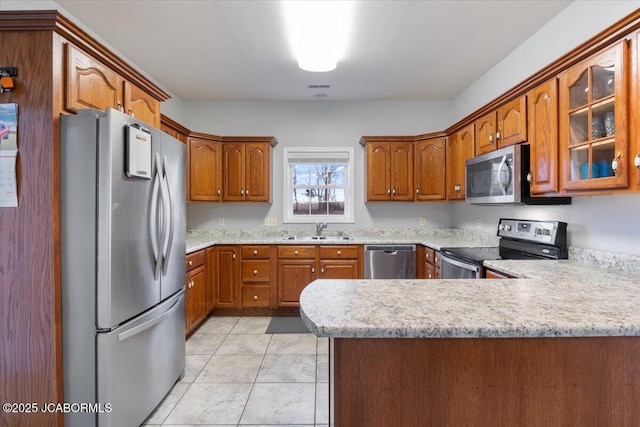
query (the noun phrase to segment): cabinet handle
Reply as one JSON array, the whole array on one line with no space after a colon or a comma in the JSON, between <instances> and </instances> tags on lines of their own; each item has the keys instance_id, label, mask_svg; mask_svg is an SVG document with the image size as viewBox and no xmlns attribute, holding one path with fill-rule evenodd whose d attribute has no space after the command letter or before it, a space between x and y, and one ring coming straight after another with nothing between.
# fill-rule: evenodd
<instances>
[{"instance_id":1,"label":"cabinet handle","mask_svg":"<svg viewBox=\"0 0 640 427\"><path fill-rule=\"evenodd\" d=\"M191 259L189 262L188 260L188 265L191 266L193 265L193 261Z\"/></svg>"},{"instance_id":2,"label":"cabinet handle","mask_svg":"<svg viewBox=\"0 0 640 427\"><path fill-rule=\"evenodd\" d=\"M494 135L492 132L489 136L489 142L493 143L494 141Z\"/></svg>"},{"instance_id":3,"label":"cabinet handle","mask_svg":"<svg viewBox=\"0 0 640 427\"><path fill-rule=\"evenodd\" d=\"M221 192L220 188L217 188L217 195L220 195L221 193Z\"/></svg>"},{"instance_id":4,"label":"cabinet handle","mask_svg":"<svg viewBox=\"0 0 640 427\"><path fill-rule=\"evenodd\" d=\"M254 275L257 275L258 274L258 270L256 269L254 269L253 272Z\"/></svg>"},{"instance_id":5,"label":"cabinet handle","mask_svg":"<svg viewBox=\"0 0 640 427\"><path fill-rule=\"evenodd\" d=\"M387 194L391 194L391 189L389 188L388 187Z\"/></svg>"},{"instance_id":6,"label":"cabinet handle","mask_svg":"<svg viewBox=\"0 0 640 427\"><path fill-rule=\"evenodd\" d=\"M620 171L618 167L618 159L622 158L621 157L621 155L619 152L616 157L614 159L611 164L613 172L618 176L620 175Z\"/></svg>"},{"instance_id":7,"label":"cabinet handle","mask_svg":"<svg viewBox=\"0 0 640 427\"><path fill-rule=\"evenodd\" d=\"M496 133L496 141L499 141L501 138L501 132L499 131L497 132Z\"/></svg>"},{"instance_id":8,"label":"cabinet handle","mask_svg":"<svg viewBox=\"0 0 640 427\"><path fill-rule=\"evenodd\" d=\"M640 153L638 154L637 154L634 160L634 164L636 168L640 168Z\"/></svg>"},{"instance_id":9,"label":"cabinet handle","mask_svg":"<svg viewBox=\"0 0 640 427\"><path fill-rule=\"evenodd\" d=\"M299 253L299 251L298 250L294 250L294 255L298 255Z\"/></svg>"},{"instance_id":10,"label":"cabinet handle","mask_svg":"<svg viewBox=\"0 0 640 427\"><path fill-rule=\"evenodd\" d=\"M241 196L242 195L246 194L244 193L244 189L241 189L240 194L241 192Z\"/></svg>"},{"instance_id":11,"label":"cabinet handle","mask_svg":"<svg viewBox=\"0 0 640 427\"><path fill-rule=\"evenodd\" d=\"M527 182L531 183L532 181L532 176L533 172L531 170L527 175L526 180L527 178Z\"/></svg>"},{"instance_id":12,"label":"cabinet handle","mask_svg":"<svg viewBox=\"0 0 640 427\"><path fill-rule=\"evenodd\" d=\"M257 249L256 251L255 249L253 252L253 255L257 255L258 253Z\"/></svg>"},{"instance_id":13,"label":"cabinet handle","mask_svg":"<svg viewBox=\"0 0 640 427\"><path fill-rule=\"evenodd\" d=\"M394 194L395 196L396 192L396 189L394 189L396 188L392 189L392 194Z\"/></svg>"},{"instance_id":14,"label":"cabinet handle","mask_svg":"<svg viewBox=\"0 0 640 427\"><path fill-rule=\"evenodd\" d=\"M254 295L253 298L254 301L257 301L258 300L258 296L256 295Z\"/></svg>"},{"instance_id":15,"label":"cabinet handle","mask_svg":"<svg viewBox=\"0 0 640 427\"><path fill-rule=\"evenodd\" d=\"M124 111L121 102L118 101L117 103L117 107L118 111L122 112Z\"/></svg>"},{"instance_id":16,"label":"cabinet handle","mask_svg":"<svg viewBox=\"0 0 640 427\"><path fill-rule=\"evenodd\" d=\"M245 195L248 196L249 196L249 189L247 189L249 188L245 189Z\"/></svg>"},{"instance_id":17,"label":"cabinet handle","mask_svg":"<svg viewBox=\"0 0 640 427\"><path fill-rule=\"evenodd\" d=\"M337 253L338 256L342 255L341 254L341 250L338 250Z\"/></svg>"},{"instance_id":18,"label":"cabinet handle","mask_svg":"<svg viewBox=\"0 0 640 427\"><path fill-rule=\"evenodd\" d=\"M315 269L313 266L311 269L312 274L313 273L315 273Z\"/></svg>"},{"instance_id":19,"label":"cabinet handle","mask_svg":"<svg viewBox=\"0 0 640 427\"><path fill-rule=\"evenodd\" d=\"M416 188L416 194L419 194L420 193L419 188Z\"/></svg>"},{"instance_id":20,"label":"cabinet handle","mask_svg":"<svg viewBox=\"0 0 640 427\"><path fill-rule=\"evenodd\" d=\"M234 252L232 255L232 259L236 260L234 259L236 259L236 255Z\"/></svg>"},{"instance_id":21,"label":"cabinet handle","mask_svg":"<svg viewBox=\"0 0 640 427\"><path fill-rule=\"evenodd\" d=\"M426 255L426 259L430 259L430 254L427 253Z\"/></svg>"},{"instance_id":22,"label":"cabinet handle","mask_svg":"<svg viewBox=\"0 0 640 427\"><path fill-rule=\"evenodd\" d=\"M428 279L432 279L432 274L433 273L429 272L428 277Z\"/></svg>"},{"instance_id":23,"label":"cabinet handle","mask_svg":"<svg viewBox=\"0 0 640 427\"><path fill-rule=\"evenodd\" d=\"M325 269L323 268L321 268L321 274L324 274L325 273Z\"/></svg>"}]
</instances>

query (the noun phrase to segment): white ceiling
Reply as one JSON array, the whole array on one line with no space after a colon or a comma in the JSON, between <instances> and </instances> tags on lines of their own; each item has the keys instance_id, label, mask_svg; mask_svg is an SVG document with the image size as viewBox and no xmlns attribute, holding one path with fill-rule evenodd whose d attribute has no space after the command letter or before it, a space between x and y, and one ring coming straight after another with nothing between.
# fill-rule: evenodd
<instances>
[{"instance_id":1,"label":"white ceiling","mask_svg":"<svg viewBox=\"0 0 640 427\"><path fill-rule=\"evenodd\" d=\"M229 1L55 0L63 7L176 96L186 101L229 100L312 100L314 93L324 92L329 100L445 100L454 98L568 5L570 0L525 1L521 0L358 1L355 5L355 21L346 55L333 72L313 73L299 70L286 36L281 5L278 1ZM331 84L329 89L309 89L308 84Z\"/></svg>"}]
</instances>

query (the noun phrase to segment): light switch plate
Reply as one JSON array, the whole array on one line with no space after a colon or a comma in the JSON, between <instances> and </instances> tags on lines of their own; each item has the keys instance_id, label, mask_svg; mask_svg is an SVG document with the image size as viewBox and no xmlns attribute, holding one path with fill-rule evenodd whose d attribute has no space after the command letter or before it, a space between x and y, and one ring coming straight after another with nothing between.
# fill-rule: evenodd
<instances>
[{"instance_id":1,"label":"light switch plate","mask_svg":"<svg viewBox=\"0 0 640 427\"><path fill-rule=\"evenodd\" d=\"M224 226L225 224L224 218L218 218L218 225L220 226Z\"/></svg>"},{"instance_id":2,"label":"light switch plate","mask_svg":"<svg viewBox=\"0 0 640 427\"><path fill-rule=\"evenodd\" d=\"M266 217L264 221L264 225L266 226L273 227L277 226L277 217Z\"/></svg>"},{"instance_id":3,"label":"light switch plate","mask_svg":"<svg viewBox=\"0 0 640 427\"><path fill-rule=\"evenodd\" d=\"M420 217L420 225L422 226L426 225L426 218L424 217Z\"/></svg>"}]
</instances>

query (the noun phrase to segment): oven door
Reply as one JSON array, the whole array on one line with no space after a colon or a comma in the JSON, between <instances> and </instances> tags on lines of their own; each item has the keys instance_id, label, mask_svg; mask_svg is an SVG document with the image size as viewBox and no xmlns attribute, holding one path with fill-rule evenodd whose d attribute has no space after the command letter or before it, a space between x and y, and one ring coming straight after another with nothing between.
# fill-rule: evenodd
<instances>
[{"instance_id":1,"label":"oven door","mask_svg":"<svg viewBox=\"0 0 640 427\"><path fill-rule=\"evenodd\" d=\"M482 268L474 264L445 256L441 252L440 259L440 279L478 279L482 277Z\"/></svg>"}]
</instances>

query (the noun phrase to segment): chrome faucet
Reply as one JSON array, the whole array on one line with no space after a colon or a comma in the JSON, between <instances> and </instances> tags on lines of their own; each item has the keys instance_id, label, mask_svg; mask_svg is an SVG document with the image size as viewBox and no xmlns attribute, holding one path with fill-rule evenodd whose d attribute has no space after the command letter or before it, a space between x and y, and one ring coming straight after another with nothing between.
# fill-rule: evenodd
<instances>
[{"instance_id":1,"label":"chrome faucet","mask_svg":"<svg viewBox=\"0 0 640 427\"><path fill-rule=\"evenodd\" d=\"M327 224L325 223L317 223L316 226L316 236L320 236L323 229L327 228Z\"/></svg>"}]
</instances>

